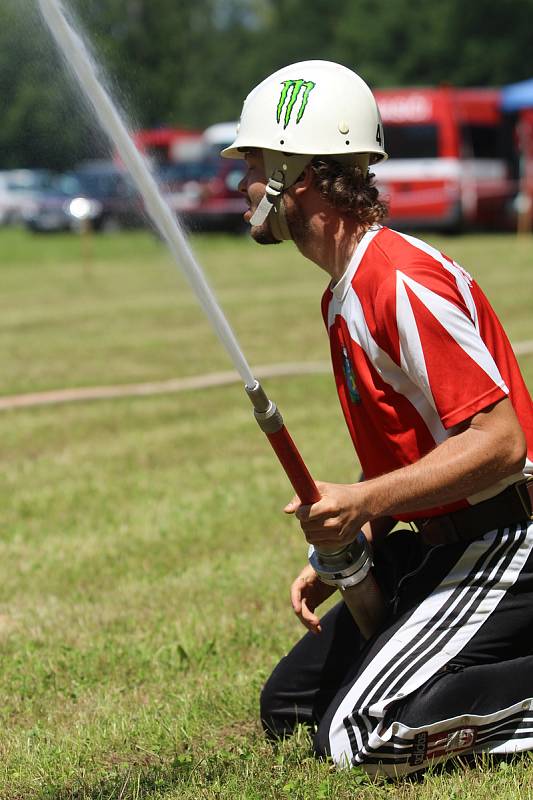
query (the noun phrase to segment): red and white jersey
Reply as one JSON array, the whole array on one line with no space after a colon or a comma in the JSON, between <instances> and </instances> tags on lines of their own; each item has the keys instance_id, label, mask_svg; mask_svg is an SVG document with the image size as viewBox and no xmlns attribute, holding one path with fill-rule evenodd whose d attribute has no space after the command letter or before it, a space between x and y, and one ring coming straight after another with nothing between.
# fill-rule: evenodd
<instances>
[{"instance_id":1,"label":"red and white jersey","mask_svg":"<svg viewBox=\"0 0 533 800\"><path fill-rule=\"evenodd\" d=\"M449 436L452 428L508 394L527 438L528 456L523 474L533 474L533 405L508 339L491 305L469 274L453 261L425 242L384 227L376 227L367 232L357 247L345 274L333 288L327 288L322 300L322 311L329 333L334 374L344 415L366 479L372 478L417 461ZM487 499L522 477L521 473L496 484L484 492L448 505L397 516L404 520L445 513Z\"/></svg>"}]
</instances>

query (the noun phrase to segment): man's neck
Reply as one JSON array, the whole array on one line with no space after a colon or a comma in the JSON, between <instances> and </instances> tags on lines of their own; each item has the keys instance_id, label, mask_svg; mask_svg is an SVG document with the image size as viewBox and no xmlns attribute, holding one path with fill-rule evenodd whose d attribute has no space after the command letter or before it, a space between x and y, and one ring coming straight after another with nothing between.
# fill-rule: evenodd
<instances>
[{"instance_id":1,"label":"man's neck","mask_svg":"<svg viewBox=\"0 0 533 800\"><path fill-rule=\"evenodd\" d=\"M330 275L333 283L337 283L345 272L359 243L368 229L368 226L362 226L338 217L329 224L321 221L319 227L312 226L304 242L296 242L296 246L303 256L315 263Z\"/></svg>"}]
</instances>

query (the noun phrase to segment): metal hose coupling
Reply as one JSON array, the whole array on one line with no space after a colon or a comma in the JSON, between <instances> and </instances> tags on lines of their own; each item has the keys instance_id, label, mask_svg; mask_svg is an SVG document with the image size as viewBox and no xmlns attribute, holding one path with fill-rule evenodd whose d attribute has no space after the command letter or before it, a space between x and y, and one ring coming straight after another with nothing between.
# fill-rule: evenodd
<instances>
[{"instance_id":1,"label":"metal hose coupling","mask_svg":"<svg viewBox=\"0 0 533 800\"><path fill-rule=\"evenodd\" d=\"M257 381L251 386L246 385L245 389L254 407L254 415L261 429L267 434L271 434L280 431L284 424L282 416L276 405L267 396L259 382Z\"/></svg>"},{"instance_id":2,"label":"metal hose coupling","mask_svg":"<svg viewBox=\"0 0 533 800\"><path fill-rule=\"evenodd\" d=\"M372 557L370 547L364 534L360 531L354 541L345 547L338 550L330 551L316 548L310 544L308 557L311 565L322 582L332 585L344 590L361 583L367 576L372 566Z\"/></svg>"}]
</instances>

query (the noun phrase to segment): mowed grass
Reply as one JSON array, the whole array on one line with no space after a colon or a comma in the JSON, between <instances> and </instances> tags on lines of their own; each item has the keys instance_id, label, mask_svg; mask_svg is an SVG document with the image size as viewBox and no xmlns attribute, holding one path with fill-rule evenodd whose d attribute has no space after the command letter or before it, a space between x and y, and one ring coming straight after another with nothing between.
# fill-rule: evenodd
<instances>
[{"instance_id":1,"label":"mowed grass","mask_svg":"<svg viewBox=\"0 0 533 800\"><path fill-rule=\"evenodd\" d=\"M305 560L306 549L297 526L280 512L291 491L255 421L239 384L204 391L4 412L0 413L2 532L0 538L0 797L4 800L167 798L185 799L341 798L427 800L434 798L533 798L533 767L527 755L513 764L461 766L449 774L429 773L420 783L371 781L358 771L335 772L312 758L305 733L276 748L264 742L257 719L258 693L270 670L302 632L288 604L288 585ZM147 232L94 237L89 260L77 237L30 237L19 231L1 231L0 323L3 347L2 394L173 378L232 367L162 245ZM326 276L297 255L290 245L261 249L245 239L216 236L195 238L192 244L252 364L327 359L328 348L318 308ZM358 470L339 411L331 378L327 375L265 380L265 387L280 408L314 475L333 480L353 480ZM430 239L470 270L485 288L514 341L530 339L531 243L509 235ZM529 385L533 384L533 357L520 359Z\"/></svg>"}]
</instances>

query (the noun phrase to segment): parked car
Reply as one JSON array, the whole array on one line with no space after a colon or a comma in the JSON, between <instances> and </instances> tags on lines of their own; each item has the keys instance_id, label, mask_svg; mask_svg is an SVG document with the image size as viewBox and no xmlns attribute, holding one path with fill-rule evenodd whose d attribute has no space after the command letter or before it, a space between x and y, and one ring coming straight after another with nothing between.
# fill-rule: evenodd
<instances>
[{"instance_id":1,"label":"parked car","mask_svg":"<svg viewBox=\"0 0 533 800\"><path fill-rule=\"evenodd\" d=\"M95 231L105 231L142 226L144 222L142 203L125 173L110 162L91 162L56 178L48 189L41 192L31 213L25 219L27 227L33 231L45 232L79 230L83 223L89 223Z\"/></svg>"},{"instance_id":2,"label":"parked car","mask_svg":"<svg viewBox=\"0 0 533 800\"><path fill-rule=\"evenodd\" d=\"M194 230L222 230L237 231L243 227L243 215L247 207L245 200L238 190L238 185L244 173L243 163L238 161L233 162L211 157L206 157L198 161L168 166L159 172L159 179L170 206L187 226Z\"/></svg>"},{"instance_id":3,"label":"parked car","mask_svg":"<svg viewBox=\"0 0 533 800\"><path fill-rule=\"evenodd\" d=\"M158 176L170 206L187 226L194 230L219 230L238 231L244 229L243 215L247 208L246 200L238 190L239 183L244 174L246 166L243 161L220 158L220 151L234 136L236 123L221 123L206 130L203 135L201 145L195 152L191 151L190 158L182 158L179 162L161 167Z\"/></svg>"},{"instance_id":4,"label":"parked car","mask_svg":"<svg viewBox=\"0 0 533 800\"><path fill-rule=\"evenodd\" d=\"M52 179L52 172L42 169L17 169L0 171L0 224L17 224L23 222L28 215L33 212L37 198L41 192L49 187Z\"/></svg>"}]
</instances>

